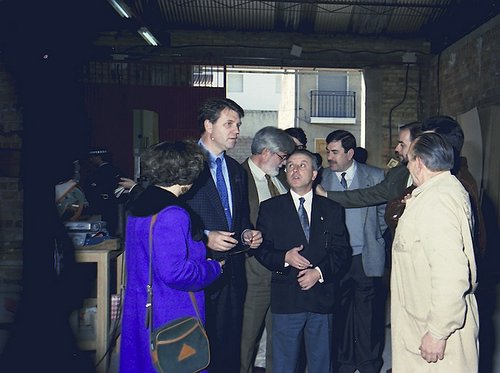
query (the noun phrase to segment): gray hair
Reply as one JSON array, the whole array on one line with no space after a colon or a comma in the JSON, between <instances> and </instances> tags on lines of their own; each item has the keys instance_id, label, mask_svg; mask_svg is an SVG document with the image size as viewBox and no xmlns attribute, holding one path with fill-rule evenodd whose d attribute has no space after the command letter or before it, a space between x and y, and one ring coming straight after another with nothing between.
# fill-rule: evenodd
<instances>
[{"instance_id":1,"label":"gray hair","mask_svg":"<svg viewBox=\"0 0 500 373\"><path fill-rule=\"evenodd\" d=\"M291 154L290 155L302 154L305 155L311 159L311 163L313 170L317 171L319 168L318 159L315 154L311 152L306 149L297 149Z\"/></svg>"},{"instance_id":2,"label":"gray hair","mask_svg":"<svg viewBox=\"0 0 500 373\"><path fill-rule=\"evenodd\" d=\"M266 147L270 151L275 153L280 152L286 153L287 155L292 153L295 149L295 144L292 138L284 131L275 127L271 126L266 126L261 129L256 133L251 146L251 153L255 155L256 154L261 154Z\"/></svg>"},{"instance_id":3,"label":"gray hair","mask_svg":"<svg viewBox=\"0 0 500 373\"><path fill-rule=\"evenodd\" d=\"M412 142L408 156L413 160L420 158L424 164L429 170L434 172L451 170L454 165L454 151L452 146L440 134L428 132L420 135Z\"/></svg>"}]
</instances>

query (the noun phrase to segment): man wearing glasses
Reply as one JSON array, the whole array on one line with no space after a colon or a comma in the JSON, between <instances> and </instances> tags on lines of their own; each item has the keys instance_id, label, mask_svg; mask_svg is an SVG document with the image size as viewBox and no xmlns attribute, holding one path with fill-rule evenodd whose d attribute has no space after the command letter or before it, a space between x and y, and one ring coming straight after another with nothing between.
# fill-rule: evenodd
<instances>
[{"instance_id":1,"label":"man wearing glasses","mask_svg":"<svg viewBox=\"0 0 500 373\"><path fill-rule=\"evenodd\" d=\"M295 148L295 144L291 137L284 131L275 127L269 126L263 128L256 133L251 146L252 155L242 163L242 167L248 172L248 195L250 211L250 222L255 226L260 203L272 197L286 193L288 188L284 174L280 171L286 160L287 155L292 153ZM267 371L271 372L271 319L270 314L271 272L259 263L253 255L253 251L249 251L245 263L247 290L243 313L243 322L241 348L241 364L240 373L252 373L257 345L265 325L266 336L267 341L265 346L266 354L265 366Z\"/></svg>"}]
</instances>

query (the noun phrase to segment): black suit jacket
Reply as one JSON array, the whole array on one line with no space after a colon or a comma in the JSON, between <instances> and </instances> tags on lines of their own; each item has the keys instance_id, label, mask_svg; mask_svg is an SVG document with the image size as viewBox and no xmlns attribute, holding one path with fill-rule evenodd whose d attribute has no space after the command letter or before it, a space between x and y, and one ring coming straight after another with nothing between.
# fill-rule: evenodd
<instances>
[{"instance_id":1,"label":"black suit jacket","mask_svg":"<svg viewBox=\"0 0 500 373\"><path fill-rule=\"evenodd\" d=\"M200 219L204 230L218 230L234 232L234 238L240 241L242 232L246 229L251 228L249 217L249 211L247 187L248 183L246 173L239 163L225 154L225 158L228 170L232 199L232 227L228 227L222 204L214 181L212 177L208 163L206 163L204 169L189 191L183 197L192 210L195 216ZM224 258L228 255L242 250L244 248L241 243L228 252L218 252L209 249L209 257L216 259Z\"/></svg>"},{"instance_id":2,"label":"black suit jacket","mask_svg":"<svg viewBox=\"0 0 500 373\"><path fill-rule=\"evenodd\" d=\"M343 209L339 204L321 196L313 195L309 243L304 235L291 194L289 193L272 198L261 203L257 224L257 229L262 231L264 241L256 253L257 259L265 266L273 272L271 290L271 312L285 314L302 312L331 313L333 309L335 288L351 257L352 252L348 242ZM300 253L310 261L314 267L318 266L323 274L324 282L315 284L310 290L305 291L300 288L297 279L298 270L290 266L285 267L285 254L289 250L302 244L304 248Z\"/></svg>"}]
</instances>

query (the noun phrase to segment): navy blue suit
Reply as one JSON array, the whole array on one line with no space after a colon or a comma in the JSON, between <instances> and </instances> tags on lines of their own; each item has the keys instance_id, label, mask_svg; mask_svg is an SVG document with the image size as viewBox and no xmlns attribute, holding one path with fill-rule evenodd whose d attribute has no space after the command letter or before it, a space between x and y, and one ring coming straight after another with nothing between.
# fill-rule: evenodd
<instances>
[{"instance_id":1,"label":"navy blue suit","mask_svg":"<svg viewBox=\"0 0 500 373\"><path fill-rule=\"evenodd\" d=\"M245 255L241 252L245 247L239 244L227 252L219 252L208 249L208 256L218 260L225 259L224 273L205 290L206 310L206 329L209 337L211 350L211 362L208 370L215 372L238 372L240 367L240 350L243 307L246 289L245 264ZM249 219L249 211L247 185L247 174L238 162L225 154L225 159L229 176L232 201L232 228L228 225L216 186L207 164L189 192L184 197L205 230L211 231L215 230L235 232L233 237L240 241L242 232L246 229L252 229Z\"/></svg>"}]
</instances>

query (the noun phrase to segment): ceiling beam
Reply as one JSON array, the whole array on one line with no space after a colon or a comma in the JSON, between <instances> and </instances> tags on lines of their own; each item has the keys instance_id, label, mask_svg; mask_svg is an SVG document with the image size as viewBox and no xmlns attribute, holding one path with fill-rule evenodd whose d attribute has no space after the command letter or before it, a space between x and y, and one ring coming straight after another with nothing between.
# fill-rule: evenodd
<instances>
[{"instance_id":1,"label":"ceiling beam","mask_svg":"<svg viewBox=\"0 0 500 373\"><path fill-rule=\"evenodd\" d=\"M274 0L273 3L288 3L286 4L294 3L298 4L323 5L357 6L378 6L394 8L419 8L442 9L446 9L449 5L450 1L443 3L431 3L433 2L424 3L420 1L397 2L393 2L385 0L362 1L336 0L297 0L293 1L281 0ZM255 0L262 3L270 3L270 1L260 0Z\"/></svg>"}]
</instances>

